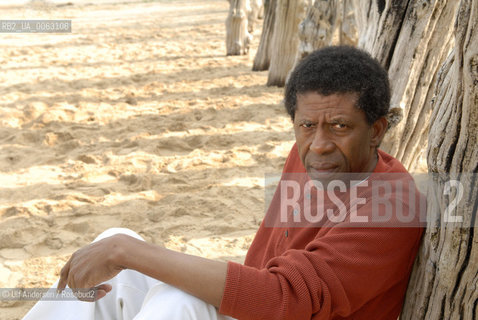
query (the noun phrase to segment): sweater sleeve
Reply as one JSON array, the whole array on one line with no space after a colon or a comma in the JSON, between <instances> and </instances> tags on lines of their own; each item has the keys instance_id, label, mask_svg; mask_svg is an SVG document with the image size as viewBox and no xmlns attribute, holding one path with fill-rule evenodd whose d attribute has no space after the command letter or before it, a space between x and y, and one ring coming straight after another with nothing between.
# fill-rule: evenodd
<instances>
[{"instance_id":1,"label":"sweater sleeve","mask_svg":"<svg viewBox=\"0 0 478 320\"><path fill-rule=\"evenodd\" d=\"M382 294L408 277L415 255L419 242L422 230L418 228L361 228L344 226L332 228L324 235L308 244L303 250L288 250L282 255L270 259L264 269L258 269L229 262L225 290L219 312L240 319L325 319L349 316L373 298Z\"/></svg>"}]
</instances>

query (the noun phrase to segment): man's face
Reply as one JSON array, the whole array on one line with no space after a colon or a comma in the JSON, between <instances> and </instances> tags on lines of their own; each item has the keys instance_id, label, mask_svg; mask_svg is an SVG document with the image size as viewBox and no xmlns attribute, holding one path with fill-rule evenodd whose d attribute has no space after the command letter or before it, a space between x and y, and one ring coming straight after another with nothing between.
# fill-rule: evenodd
<instances>
[{"instance_id":1,"label":"man's face","mask_svg":"<svg viewBox=\"0 0 478 320\"><path fill-rule=\"evenodd\" d=\"M321 181L329 181L335 179L343 179L343 173L373 172L376 164L376 154L375 150L382 138L385 131L386 122L383 118L372 125L367 124L365 113L356 107L357 95L353 93L324 95L313 92L306 93L297 95L297 106L295 114L294 127L299 154L310 178Z\"/></svg>"}]
</instances>

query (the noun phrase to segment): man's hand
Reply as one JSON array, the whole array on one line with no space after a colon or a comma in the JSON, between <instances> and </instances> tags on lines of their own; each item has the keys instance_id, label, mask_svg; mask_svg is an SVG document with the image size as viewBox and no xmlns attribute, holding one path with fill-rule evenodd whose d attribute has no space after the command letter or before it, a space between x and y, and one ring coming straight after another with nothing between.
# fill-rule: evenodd
<instances>
[{"instance_id":1,"label":"man's hand","mask_svg":"<svg viewBox=\"0 0 478 320\"><path fill-rule=\"evenodd\" d=\"M111 285L99 284L112 278L124 269L131 269L179 288L219 308L222 299L227 271L227 263L189 255L169 250L123 234L118 234L95 242L75 252L70 259L62 269L58 286L58 290L63 290L67 284L72 289L97 289L96 300L105 296L111 289Z\"/></svg>"},{"instance_id":2,"label":"man's hand","mask_svg":"<svg viewBox=\"0 0 478 320\"><path fill-rule=\"evenodd\" d=\"M126 235L119 234L98 241L93 243L80 249L74 253L62 269L60 274L60 278L57 289L61 291L68 285L73 291L76 289L87 289L91 288L96 290L96 300L102 298L112 289L110 285L101 283L114 277L122 270L126 268L119 263L124 241L128 240Z\"/></svg>"}]
</instances>

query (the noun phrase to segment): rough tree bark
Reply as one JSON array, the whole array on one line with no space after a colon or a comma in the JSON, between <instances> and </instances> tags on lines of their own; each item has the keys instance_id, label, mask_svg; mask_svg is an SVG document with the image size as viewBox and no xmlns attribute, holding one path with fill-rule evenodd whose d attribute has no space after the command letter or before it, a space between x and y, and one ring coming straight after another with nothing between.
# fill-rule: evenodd
<instances>
[{"instance_id":1,"label":"rough tree bark","mask_svg":"<svg viewBox=\"0 0 478 320\"><path fill-rule=\"evenodd\" d=\"M352 0L341 0L341 16L340 14L341 20L339 26L339 44L349 45L356 46L358 42L358 32L355 20L355 13L354 15L355 10L354 5Z\"/></svg>"},{"instance_id":2,"label":"rough tree bark","mask_svg":"<svg viewBox=\"0 0 478 320\"><path fill-rule=\"evenodd\" d=\"M298 50L297 61L303 58L316 49L333 44L340 44L357 45L357 30L355 24L353 5L350 0L315 0L313 4L308 6L304 20L299 24L299 39L300 41Z\"/></svg>"},{"instance_id":3,"label":"rough tree bark","mask_svg":"<svg viewBox=\"0 0 478 320\"><path fill-rule=\"evenodd\" d=\"M370 53L381 63L384 68L388 69L390 64L391 59L402 25L408 5L409 0L405 1L368 1L364 7L364 1L358 0L352 0L353 5L356 9L355 14L355 18L359 34L358 46Z\"/></svg>"},{"instance_id":4,"label":"rough tree bark","mask_svg":"<svg viewBox=\"0 0 478 320\"><path fill-rule=\"evenodd\" d=\"M272 46L274 48L275 58L279 60L279 64L285 61L288 63L279 65L269 73L268 85L283 85L288 74L295 64L299 60L314 50L323 46L332 44L333 37L337 32L339 41L335 42L352 45L356 44L357 33L351 0L315 0L312 4L312 0L290 1L280 0L281 8L277 5L279 0L269 0L265 2L265 18L259 47L254 60L253 71L267 70L270 66ZM296 45L297 38L294 32L295 27L301 16L306 18L299 24L298 33L299 41L297 52L293 50ZM280 19L276 24L275 20L277 14L281 14ZM289 50L286 52L280 52L284 47ZM277 38L274 32L278 29ZM275 42L271 44L273 37ZM305 7L307 12L304 16Z\"/></svg>"},{"instance_id":5,"label":"rough tree bark","mask_svg":"<svg viewBox=\"0 0 478 320\"><path fill-rule=\"evenodd\" d=\"M336 25L338 13L338 2L341 0L315 0L313 4L307 8L305 19L299 24L299 41L300 39L297 58L299 60L306 56L317 49L331 44Z\"/></svg>"},{"instance_id":6,"label":"rough tree bark","mask_svg":"<svg viewBox=\"0 0 478 320\"><path fill-rule=\"evenodd\" d=\"M242 55L248 53L251 37L248 31L248 10L250 7L249 0L229 0L230 4L229 13L226 22L226 47L227 55Z\"/></svg>"},{"instance_id":7,"label":"rough tree bark","mask_svg":"<svg viewBox=\"0 0 478 320\"><path fill-rule=\"evenodd\" d=\"M459 1L453 0L437 0L429 2L412 2L407 9L402 27L395 46L388 71L392 84L393 93L391 102L393 106L400 106L403 110L404 121L401 122L389 132L383 146L387 150L397 158L409 169L413 169L426 145L431 113L430 107L436 81L436 76L440 67L449 53L453 43L453 24Z\"/></svg>"},{"instance_id":8,"label":"rough tree bark","mask_svg":"<svg viewBox=\"0 0 478 320\"><path fill-rule=\"evenodd\" d=\"M412 274L401 319L478 319L478 240L478 224L476 218L478 206L478 185L476 181L478 166L477 138L478 132L478 69L478 0L462 0L455 26L456 43L453 51L442 68L437 81L429 138L428 157L429 172L436 174L432 188L428 191L428 217L429 225ZM450 175L452 179L461 180L463 194L455 209L451 211L452 215L462 217L462 222L445 224L435 218L437 212L443 216L446 208L452 209L457 192L449 197L445 196L447 179L443 175ZM475 177L470 176L472 172Z\"/></svg>"},{"instance_id":9,"label":"rough tree bark","mask_svg":"<svg viewBox=\"0 0 478 320\"><path fill-rule=\"evenodd\" d=\"M266 0L264 3L264 19L261 37L259 44L258 49L255 56L252 71L259 71L268 70L270 64L271 50L271 45L275 22L275 16L277 0Z\"/></svg>"},{"instance_id":10,"label":"rough tree bark","mask_svg":"<svg viewBox=\"0 0 478 320\"><path fill-rule=\"evenodd\" d=\"M268 77L267 86L284 86L286 78L290 69L292 68L295 62L298 49L299 41L298 32L299 24L303 19L308 1L304 0L277 0L276 15L271 47L271 60Z\"/></svg>"},{"instance_id":11,"label":"rough tree bark","mask_svg":"<svg viewBox=\"0 0 478 320\"><path fill-rule=\"evenodd\" d=\"M413 170L426 145L429 119L431 113L430 103L437 72L440 66L446 58L452 45L453 20L458 4L457 0L405 1L370 1L367 8L359 6L360 0L354 0L358 9L356 16L359 33L359 46L369 52L381 62L384 67L388 69L392 88L392 99L391 103L393 110L391 120L392 126L380 147L390 153L402 162L408 169ZM405 120L398 123L401 118Z\"/></svg>"}]
</instances>

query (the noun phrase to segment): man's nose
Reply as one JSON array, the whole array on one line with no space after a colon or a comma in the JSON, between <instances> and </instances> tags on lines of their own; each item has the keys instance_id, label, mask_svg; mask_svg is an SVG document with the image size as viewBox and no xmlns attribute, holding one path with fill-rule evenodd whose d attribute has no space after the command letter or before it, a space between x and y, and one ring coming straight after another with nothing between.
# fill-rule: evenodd
<instances>
[{"instance_id":1,"label":"man's nose","mask_svg":"<svg viewBox=\"0 0 478 320\"><path fill-rule=\"evenodd\" d=\"M335 144L331 139L325 130L318 128L317 129L314 135L313 140L310 146L310 150L318 154L325 154L329 153L333 151L335 147Z\"/></svg>"}]
</instances>

